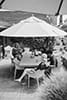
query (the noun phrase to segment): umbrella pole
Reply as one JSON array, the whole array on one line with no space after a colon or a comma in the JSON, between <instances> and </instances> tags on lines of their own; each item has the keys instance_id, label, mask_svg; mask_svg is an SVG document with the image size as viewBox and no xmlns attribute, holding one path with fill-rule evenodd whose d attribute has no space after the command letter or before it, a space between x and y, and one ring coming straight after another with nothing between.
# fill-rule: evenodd
<instances>
[{"instance_id":1,"label":"umbrella pole","mask_svg":"<svg viewBox=\"0 0 67 100\"><path fill-rule=\"evenodd\" d=\"M3 37L3 46L5 46L5 37Z\"/></svg>"}]
</instances>

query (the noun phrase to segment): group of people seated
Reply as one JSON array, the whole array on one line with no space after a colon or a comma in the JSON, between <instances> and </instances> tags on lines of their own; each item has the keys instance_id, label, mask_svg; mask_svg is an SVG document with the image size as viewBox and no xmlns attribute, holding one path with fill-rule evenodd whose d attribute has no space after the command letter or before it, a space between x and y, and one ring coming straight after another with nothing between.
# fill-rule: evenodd
<instances>
[{"instance_id":1,"label":"group of people seated","mask_svg":"<svg viewBox=\"0 0 67 100\"><path fill-rule=\"evenodd\" d=\"M57 67L58 65L57 59L55 59L51 51L50 53L49 51L48 56L46 53L42 53L41 56L42 59L41 60L40 64L35 68L26 68L20 77L20 78L14 80L20 82L21 82L21 81L26 74L31 71L36 72L34 71L40 70L44 70L44 74L49 78L49 75L50 77L52 67L55 67L53 66ZM15 64L17 62L19 64L22 58L22 56L20 52L19 54L14 56L15 57L14 62Z\"/></svg>"},{"instance_id":2,"label":"group of people seated","mask_svg":"<svg viewBox=\"0 0 67 100\"><path fill-rule=\"evenodd\" d=\"M26 68L20 77L21 78L19 78L15 80L21 82L21 81L26 74L30 71L32 70L34 72L38 70L44 70L44 74L49 78L50 73L51 75L51 68L55 66L56 68L58 65L57 58L56 60L53 54L50 50L46 53L44 49L43 52L41 51L36 50L38 49L32 50L31 51L29 47L29 52L31 52L31 55L34 55L34 57L39 55L40 57L41 55L41 59L42 57L40 64L35 68L30 69L32 68ZM19 64L23 56L23 54L25 51L25 49L20 47L18 43L16 43L12 49L12 54L13 58L12 59L12 63L18 63ZM3 53L3 55L4 55L4 54Z\"/></svg>"}]
</instances>

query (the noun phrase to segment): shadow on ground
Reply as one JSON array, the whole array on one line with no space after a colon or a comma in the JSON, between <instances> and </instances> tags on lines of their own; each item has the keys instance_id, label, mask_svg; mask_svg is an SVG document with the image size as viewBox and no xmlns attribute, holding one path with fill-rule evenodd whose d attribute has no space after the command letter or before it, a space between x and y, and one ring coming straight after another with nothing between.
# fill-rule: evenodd
<instances>
[{"instance_id":1,"label":"shadow on ground","mask_svg":"<svg viewBox=\"0 0 67 100\"><path fill-rule=\"evenodd\" d=\"M27 75L22 81L22 83L16 82L14 80L14 66L9 65L11 66L5 65L4 66L0 66L0 91L3 92L21 92L30 93L34 93L36 91L37 87L37 85L36 80L31 79L30 86L28 89L27 79ZM23 84L24 81L25 84Z\"/></svg>"}]
</instances>

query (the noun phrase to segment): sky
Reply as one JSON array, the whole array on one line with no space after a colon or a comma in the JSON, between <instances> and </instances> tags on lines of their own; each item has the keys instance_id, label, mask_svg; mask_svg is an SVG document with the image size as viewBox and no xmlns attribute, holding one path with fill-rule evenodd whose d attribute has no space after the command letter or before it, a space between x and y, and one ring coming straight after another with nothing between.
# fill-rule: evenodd
<instances>
[{"instance_id":1,"label":"sky","mask_svg":"<svg viewBox=\"0 0 67 100\"><path fill-rule=\"evenodd\" d=\"M19 10L33 12L41 13L48 14L55 14L58 8L59 4L61 0L5 0L4 5L3 3L3 7L4 9L15 10ZM67 0L64 0L60 13L63 14L67 14ZM0 1L1 1L2 0L0 0Z\"/></svg>"}]
</instances>

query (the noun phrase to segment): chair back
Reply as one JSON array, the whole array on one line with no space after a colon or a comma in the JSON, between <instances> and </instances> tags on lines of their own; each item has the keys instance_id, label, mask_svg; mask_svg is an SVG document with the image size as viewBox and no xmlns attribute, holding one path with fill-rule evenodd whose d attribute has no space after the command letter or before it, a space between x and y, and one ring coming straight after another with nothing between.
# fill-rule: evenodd
<instances>
[{"instance_id":1,"label":"chair back","mask_svg":"<svg viewBox=\"0 0 67 100\"><path fill-rule=\"evenodd\" d=\"M19 64L20 62L15 58L13 61L14 65L15 63L15 68L18 69L20 69Z\"/></svg>"},{"instance_id":2,"label":"chair back","mask_svg":"<svg viewBox=\"0 0 67 100\"><path fill-rule=\"evenodd\" d=\"M28 73L29 77L35 78L39 78L43 76L44 76L44 70L38 70L36 71L31 72L33 71L31 71Z\"/></svg>"}]
</instances>

